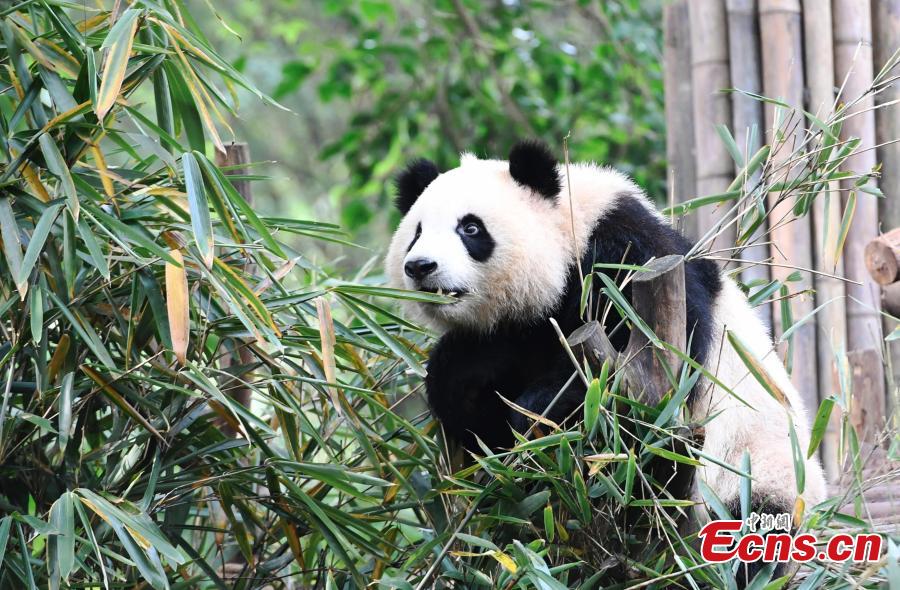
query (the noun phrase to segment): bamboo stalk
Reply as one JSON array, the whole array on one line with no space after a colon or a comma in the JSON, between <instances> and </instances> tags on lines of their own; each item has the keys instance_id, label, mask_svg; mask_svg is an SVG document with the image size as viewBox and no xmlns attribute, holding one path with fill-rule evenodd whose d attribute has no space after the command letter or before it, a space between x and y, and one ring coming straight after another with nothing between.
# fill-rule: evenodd
<instances>
[{"instance_id":1,"label":"bamboo stalk","mask_svg":"<svg viewBox=\"0 0 900 590\"><path fill-rule=\"evenodd\" d=\"M875 65L875 71L880 71L900 47L900 0L872 0ZM900 160L900 143L879 146L876 154L879 161L890 164L883 167L880 186L887 198L880 200L880 209L879 213L882 231L900 227L900 168L896 165ZM882 144L900 138L900 107L896 106L879 109L876 113L876 132L878 144ZM900 380L900 341L896 340L887 344L890 364L888 405L896 412L898 391ZM900 87L895 83L876 97L877 104L884 104L900 99ZM896 322L885 319L884 323L885 333L894 329Z\"/></svg>"},{"instance_id":2,"label":"bamboo stalk","mask_svg":"<svg viewBox=\"0 0 900 590\"><path fill-rule=\"evenodd\" d=\"M694 134L696 150L697 195L710 195L725 192L734 175L733 162L716 129L716 125L731 125L731 106L729 96L720 92L730 87L726 10L724 3L719 0L691 0L688 4L689 10L691 53L691 78L693 89L693 104ZM698 234L702 234L720 222L727 207L704 207L697 211ZM715 250L733 247L735 234L733 226L720 235L709 249Z\"/></svg>"},{"instance_id":3,"label":"bamboo stalk","mask_svg":"<svg viewBox=\"0 0 900 590\"><path fill-rule=\"evenodd\" d=\"M800 0L759 0L759 10L763 71L763 89L766 96L783 100L790 105L802 108L804 102L804 76L801 39L801 11ZM813 267L811 225L809 218L800 218L788 223L777 223L782 219L791 217L795 198L784 199L776 205L779 194L770 194L770 215L773 262L780 264L787 263L808 269ZM816 352L816 334L814 325L807 323L793 333L793 353L786 363L791 369L791 379L809 409L818 407L818 374ZM784 110L777 112L774 105L767 103L765 109L767 132L772 134L772 143L777 145L777 133L784 133L784 144L774 148L772 157L776 165L789 161L791 153L802 140L803 119L797 112ZM795 319L806 317L815 308L812 296L802 296L786 300ZM801 273L801 281L788 284L792 293L813 288L812 276L808 273ZM778 337L784 330L780 301L773 309L773 331ZM772 268L772 277L784 282L791 273L789 269L776 266ZM779 174L795 178L798 172L787 165L782 165ZM787 346L781 346L782 353L787 352Z\"/></svg>"},{"instance_id":4,"label":"bamboo stalk","mask_svg":"<svg viewBox=\"0 0 900 590\"><path fill-rule=\"evenodd\" d=\"M688 200L697 195L692 103L691 72L691 53L688 5L687 0L676 0L665 4L663 9L664 35L664 75L667 158L669 165L669 185L671 205ZM687 215L681 219L680 229L693 240L699 238L696 215Z\"/></svg>"},{"instance_id":5,"label":"bamboo stalk","mask_svg":"<svg viewBox=\"0 0 900 590\"><path fill-rule=\"evenodd\" d=\"M872 95L866 93L873 80L870 3L853 0L833 0L833 30L835 45L835 78L838 84L843 84L842 101L847 102L863 97L850 111L855 114L844 121L842 132L843 138L858 137L861 141L860 149L847 159L846 169L865 173L871 170L877 161L875 151L871 149L875 144L875 116ZM859 193L853 222L846 240L843 254L846 276L862 285L847 284L847 344L850 351L868 349L882 350L880 314L880 303L877 286L864 267L864 249L868 242L878 235L878 205L875 196ZM853 181L843 181L843 189L853 190ZM883 378L878 381L884 395Z\"/></svg>"},{"instance_id":6,"label":"bamboo stalk","mask_svg":"<svg viewBox=\"0 0 900 590\"><path fill-rule=\"evenodd\" d=\"M808 110L823 120L834 111L834 68L831 3L818 0L803 0L804 43L806 75L809 94ZM844 282L834 278L820 275L815 278L817 306L825 305L815 319L820 401L839 391L834 351L846 349L846 318ZM842 211L838 182L828 184L827 190L815 198L812 211L814 235L813 250L815 268L820 271L843 275L843 261L835 258ZM834 411L823 441L821 456L829 479L833 481L839 476L840 464L837 452L840 433L840 416Z\"/></svg>"},{"instance_id":7,"label":"bamboo stalk","mask_svg":"<svg viewBox=\"0 0 900 590\"><path fill-rule=\"evenodd\" d=\"M757 94L762 94L759 37L756 0L728 0L727 5L730 70L731 81L734 88ZM732 127L735 140L746 160L759 150L764 130L764 123L762 103L748 96L734 92L731 96L733 121ZM764 222L749 240L751 246L740 253L740 258L749 264L740 276L745 283L757 282L765 285L770 279L770 274L767 266L758 263L769 259L769 249L765 241L766 225ZM767 326L771 326L770 308L759 309L760 314ZM747 186L755 186L760 176L759 171L748 179Z\"/></svg>"}]
</instances>

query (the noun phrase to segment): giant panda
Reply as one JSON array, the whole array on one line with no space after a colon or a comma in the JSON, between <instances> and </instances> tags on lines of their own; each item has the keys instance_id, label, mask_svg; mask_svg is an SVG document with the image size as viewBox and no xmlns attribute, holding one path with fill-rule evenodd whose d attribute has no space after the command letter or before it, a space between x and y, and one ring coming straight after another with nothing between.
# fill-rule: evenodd
<instances>
[{"instance_id":1,"label":"giant panda","mask_svg":"<svg viewBox=\"0 0 900 590\"><path fill-rule=\"evenodd\" d=\"M448 435L478 453L476 438L495 450L513 445L512 428L524 432L530 421L501 400L499 394L540 415L568 382L569 386L546 415L559 424L584 401L585 388L579 379L572 380L573 366L549 320L554 318L565 335L585 323L580 314L582 275L592 272L595 263L641 264L665 255L687 253L691 244L675 230L633 182L615 170L587 163L562 166L545 144L527 140L514 146L506 160L487 160L463 153L460 167L441 173L432 161L414 160L398 175L396 204L403 216L390 244L385 269L394 287L440 293L454 298L451 304L409 302L409 312L441 334L428 359L426 383L428 402ZM752 509L758 512L793 513L797 496L789 424L792 420L802 450L808 448L808 412L773 348L770 336L737 284L711 260L692 258L685 265L687 327L692 357L748 404L702 377L688 401L694 421L714 416L705 426L704 453L738 467L746 450L753 466ZM695 473L739 516L740 476L709 460ZM726 329L735 333L786 396L787 404L779 403L753 378L725 335ZM820 463L814 458L806 459L804 501L809 507L825 499L825 481ZM621 350L627 342L627 331L612 333L611 343Z\"/></svg>"}]
</instances>

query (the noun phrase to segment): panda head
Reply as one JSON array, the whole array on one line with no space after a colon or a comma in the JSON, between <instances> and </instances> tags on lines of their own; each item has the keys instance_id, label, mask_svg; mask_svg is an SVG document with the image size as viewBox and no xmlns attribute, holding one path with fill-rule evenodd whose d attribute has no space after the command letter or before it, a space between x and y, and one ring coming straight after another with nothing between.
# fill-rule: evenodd
<instances>
[{"instance_id":1,"label":"panda head","mask_svg":"<svg viewBox=\"0 0 900 590\"><path fill-rule=\"evenodd\" d=\"M461 328L490 331L503 320L534 321L558 301L565 288L566 276L571 260L571 237L559 203L562 181L559 164L545 145L535 142L520 142L511 150L508 161L478 159L464 154L459 168L442 173L428 160L414 160L397 178L397 204L404 217L393 238L386 260L387 271L393 286L413 290L442 293L453 298L455 302L444 304L410 303L411 313L438 330Z\"/></svg>"}]
</instances>

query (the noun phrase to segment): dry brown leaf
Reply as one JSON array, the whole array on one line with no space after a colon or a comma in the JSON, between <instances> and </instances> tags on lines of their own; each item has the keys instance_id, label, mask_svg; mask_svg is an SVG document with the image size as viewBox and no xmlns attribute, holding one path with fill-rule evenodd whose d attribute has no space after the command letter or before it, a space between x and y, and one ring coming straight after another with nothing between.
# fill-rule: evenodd
<instances>
[{"instance_id":1,"label":"dry brown leaf","mask_svg":"<svg viewBox=\"0 0 900 590\"><path fill-rule=\"evenodd\" d=\"M170 333L173 351L177 359L183 366L186 362L186 353L188 346L190 325L187 276L183 257L179 249L171 249L170 254L181 266L166 262L165 268L166 300Z\"/></svg>"}]
</instances>

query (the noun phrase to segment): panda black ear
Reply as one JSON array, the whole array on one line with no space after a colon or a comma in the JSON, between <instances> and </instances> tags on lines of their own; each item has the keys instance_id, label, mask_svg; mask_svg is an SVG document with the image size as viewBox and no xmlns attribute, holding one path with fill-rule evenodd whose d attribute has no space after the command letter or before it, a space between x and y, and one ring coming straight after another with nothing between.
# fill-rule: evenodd
<instances>
[{"instance_id":1,"label":"panda black ear","mask_svg":"<svg viewBox=\"0 0 900 590\"><path fill-rule=\"evenodd\" d=\"M561 191L562 185L560 174L557 168L558 162L546 144L537 140L525 140L517 143L509 153L509 170L513 180L523 187L528 188L548 199L555 199Z\"/></svg>"},{"instance_id":2,"label":"panda black ear","mask_svg":"<svg viewBox=\"0 0 900 590\"><path fill-rule=\"evenodd\" d=\"M395 182L397 193L395 204L402 214L406 214L428 185L440 174L434 162L424 159L416 159L409 162L406 167L396 178Z\"/></svg>"}]
</instances>

